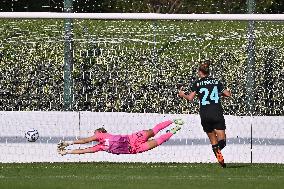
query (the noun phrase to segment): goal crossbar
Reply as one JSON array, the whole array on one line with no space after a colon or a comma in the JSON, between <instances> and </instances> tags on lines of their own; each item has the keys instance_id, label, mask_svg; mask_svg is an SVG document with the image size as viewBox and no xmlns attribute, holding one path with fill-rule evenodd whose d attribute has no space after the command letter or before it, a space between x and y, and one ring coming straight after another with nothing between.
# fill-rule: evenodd
<instances>
[{"instance_id":1,"label":"goal crossbar","mask_svg":"<svg viewBox=\"0 0 284 189\"><path fill-rule=\"evenodd\" d=\"M230 20L247 21L251 20L258 21L284 21L284 14L170 14L148 13L68 13L46 12L0 12L0 18L5 19L68 19L66 18L75 19L86 19L109 20Z\"/></svg>"}]
</instances>

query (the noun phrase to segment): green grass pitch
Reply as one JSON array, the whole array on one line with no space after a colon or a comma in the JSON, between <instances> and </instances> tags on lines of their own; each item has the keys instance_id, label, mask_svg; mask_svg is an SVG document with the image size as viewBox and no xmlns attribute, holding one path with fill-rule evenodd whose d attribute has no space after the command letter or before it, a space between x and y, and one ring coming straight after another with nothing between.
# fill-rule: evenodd
<instances>
[{"instance_id":1,"label":"green grass pitch","mask_svg":"<svg viewBox=\"0 0 284 189\"><path fill-rule=\"evenodd\" d=\"M197 164L175 163L151 163L147 164L141 163L111 163L104 162L100 163L42 163L20 164L1 164L0 181L0 188L3 189L52 189L92 189L146 189L210 189L214 188L243 189L279 189L284 187L284 164L229 164L226 169L221 168L218 164Z\"/></svg>"}]
</instances>

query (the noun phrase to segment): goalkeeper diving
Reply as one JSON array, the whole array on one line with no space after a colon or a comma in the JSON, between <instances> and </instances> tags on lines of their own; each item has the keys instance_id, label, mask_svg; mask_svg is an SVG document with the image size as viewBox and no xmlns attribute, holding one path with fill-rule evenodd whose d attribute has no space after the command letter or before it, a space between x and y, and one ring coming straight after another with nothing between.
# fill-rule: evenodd
<instances>
[{"instance_id":1,"label":"goalkeeper diving","mask_svg":"<svg viewBox=\"0 0 284 189\"><path fill-rule=\"evenodd\" d=\"M57 146L57 150L60 155L73 154L77 154L94 153L100 151L105 151L110 153L119 155L120 154L135 154L144 152L152 149L162 144L170 139L175 133L181 129L181 127L184 123L184 121L180 119L173 119L175 120L170 120L159 123L154 128L147 130L140 131L129 135L114 135L109 133L103 128L99 128L94 131L94 135L90 137L86 138L79 139L74 141L60 141ZM85 144L94 141L99 142L94 146L83 149L66 150L66 147L70 145L81 144ZM150 139L155 136L159 131L168 127L174 123L176 126L170 129L164 134L156 138Z\"/></svg>"}]
</instances>

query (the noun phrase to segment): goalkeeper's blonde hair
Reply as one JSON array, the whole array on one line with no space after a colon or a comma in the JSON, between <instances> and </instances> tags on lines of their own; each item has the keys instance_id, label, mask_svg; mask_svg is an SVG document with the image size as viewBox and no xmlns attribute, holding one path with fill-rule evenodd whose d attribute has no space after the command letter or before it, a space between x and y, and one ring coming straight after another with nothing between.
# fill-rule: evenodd
<instances>
[{"instance_id":1,"label":"goalkeeper's blonde hair","mask_svg":"<svg viewBox=\"0 0 284 189\"><path fill-rule=\"evenodd\" d=\"M103 133L107 133L107 130L103 127L99 128L94 131L96 131Z\"/></svg>"}]
</instances>

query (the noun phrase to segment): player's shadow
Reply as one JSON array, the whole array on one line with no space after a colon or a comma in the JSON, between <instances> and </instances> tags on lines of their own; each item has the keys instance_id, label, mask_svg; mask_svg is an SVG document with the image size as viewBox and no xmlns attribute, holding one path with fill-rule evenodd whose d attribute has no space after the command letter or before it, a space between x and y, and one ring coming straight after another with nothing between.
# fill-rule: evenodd
<instances>
[{"instance_id":1,"label":"player's shadow","mask_svg":"<svg viewBox=\"0 0 284 189\"><path fill-rule=\"evenodd\" d=\"M249 167L252 165L248 164L237 164L239 165L233 164L234 165L227 164L227 168L226 166L227 170L229 168L242 168Z\"/></svg>"}]
</instances>

